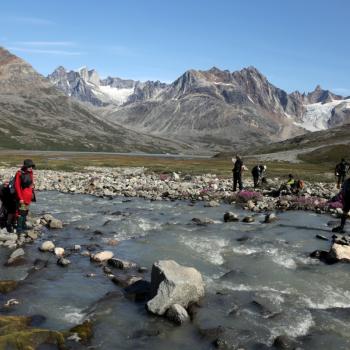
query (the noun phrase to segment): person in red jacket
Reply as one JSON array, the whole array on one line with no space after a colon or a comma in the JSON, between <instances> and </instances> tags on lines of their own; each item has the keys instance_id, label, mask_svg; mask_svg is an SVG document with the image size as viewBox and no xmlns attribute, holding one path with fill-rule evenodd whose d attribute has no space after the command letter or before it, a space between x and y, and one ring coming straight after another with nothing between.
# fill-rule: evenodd
<instances>
[{"instance_id":1,"label":"person in red jacket","mask_svg":"<svg viewBox=\"0 0 350 350\"><path fill-rule=\"evenodd\" d=\"M31 159L27 159L23 161L23 165L21 169L16 172L14 184L18 202L19 214L17 221L17 232L23 232L26 228L26 221L29 209L29 206L35 197L34 194L34 187L33 168L35 168L35 165Z\"/></svg>"}]
</instances>

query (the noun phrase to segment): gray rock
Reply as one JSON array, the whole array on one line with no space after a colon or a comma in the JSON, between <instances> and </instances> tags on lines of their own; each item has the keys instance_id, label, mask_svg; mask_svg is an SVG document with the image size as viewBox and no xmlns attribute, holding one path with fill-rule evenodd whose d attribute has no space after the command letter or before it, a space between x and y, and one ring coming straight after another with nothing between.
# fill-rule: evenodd
<instances>
[{"instance_id":1,"label":"gray rock","mask_svg":"<svg viewBox=\"0 0 350 350\"><path fill-rule=\"evenodd\" d=\"M277 221L277 216L273 213L269 213L271 214L268 214L265 216L264 223L271 223Z\"/></svg>"},{"instance_id":2,"label":"gray rock","mask_svg":"<svg viewBox=\"0 0 350 350\"><path fill-rule=\"evenodd\" d=\"M65 258L62 257L57 260L57 265L64 267L68 266L71 263L70 260L69 260Z\"/></svg>"},{"instance_id":3,"label":"gray rock","mask_svg":"<svg viewBox=\"0 0 350 350\"><path fill-rule=\"evenodd\" d=\"M53 252L55 248L55 244L51 241L45 241L45 243L44 241L39 249L44 252Z\"/></svg>"},{"instance_id":4,"label":"gray rock","mask_svg":"<svg viewBox=\"0 0 350 350\"><path fill-rule=\"evenodd\" d=\"M22 248L18 248L20 249L17 249L13 252L12 253L6 263L6 266L9 266L23 263L24 261L23 256L24 258L25 253L23 249Z\"/></svg>"},{"instance_id":5,"label":"gray rock","mask_svg":"<svg viewBox=\"0 0 350 350\"><path fill-rule=\"evenodd\" d=\"M17 234L11 234L3 233L1 234L0 235L0 241L4 242L9 241L17 241L18 237Z\"/></svg>"},{"instance_id":6,"label":"gray rock","mask_svg":"<svg viewBox=\"0 0 350 350\"><path fill-rule=\"evenodd\" d=\"M97 262L103 262L112 259L114 255L114 253L110 251L103 251L96 254L91 257L92 259L93 260Z\"/></svg>"},{"instance_id":7,"label":"gray rock","mask_svg":"<svg viewBox=\"0 0 350 350\"><path fill-rule=\"evenodd\" d=\"M207 218L202 219L198 218L194 218L193 217L192 222L200 226L204 226L209 224L213 224L215 222L211 219Z\"/></svg>"},{"instance_id":8,"label":"gray rock","mask_svg":"<svg viewBox=\"0 0 350 350\"><path fill-rule=\"evenodd\" d=\"M48 223L48 227L51 229L61 229L63 228L63 224L61 220L55 219L52 220Z\"/></svg>"},{"instance_id":9,"label":"gray rock","mask_svg":"<svg viewBox=\"0 0 350 350\"><path fill-rule=\"evenodd\" d=\"M152 299L147 303L148 310L154 314L163 315L172 304L179 304L185 308L191 303L199 301L204 295L204 285L201 273L194 268L182 266L172 260L166 260L162 261L158 261L152 265L151 284L151 295Z\"/></svg>"},{"instance_id":10,"label":"gray rock","mask_svg":"<svg viewBox=\"0 0 350 350\"><path fill-rule=\"evenodd\" d=\"M350 262L350 246L334 243L331 248L330 252L330 256L336 260L339 261Z\"/></svg>"},{"instance_id":11,"label":"gray rock","mask_svg":"<svg viewBox=\"0 0 350 350\"><path fill-rule=\"evenodd\" d=\"M174 304L170 306L166 313L166 316L168 319L176 324L180 325L184 323L189 320L189 316L185 308L178 304Z\"/></svg>"},{"instance_id":12,"label":"gray rock","mask_svg":"<svg viewBox=\"0 0 350 350\"><path fill-rule=\"evenodd\" d=\"M27 235L30 239L35 240L38 238L38 234L34 231L29 231L28 230Z\"/></svg>"},{"instance_id":13,"label":"gray rock","mask_svg":"<svg viewBox=\"0 0 350 350\"><path fill-rule=\"evenodd\" d=\"M255 219L251 216L246 216L248 217L244 217L242 220L242 222L249 223L251 223L255 221Z\"/></svg>"},{"instance_id":14,"label":"gray rock","mask_svg":"<svg viewBox=\"0 0 350 350\"><path fill-rule=\"evenodd\" d=\"M230 212L226 212L224 215L224 222L235 222L239 221L239 218L237 214Z\"/></svg>"},{"instance_id":15,"label":"gray rock","mask_svg":"<svg viewBox=\"0 0 350 350\"><path fill-rule=\"evenodd\" d=\"M220 203L216 201L212 201L214 200L210 201L204 204L204 207L216 207L220 206Z\"/></svg>"},{"instance_id":16,"label":"gray rock","mask_svg":"<svg viewBox=\"0 0 350 350\"><path fill-rule=\"evenodd\" d=\"M133 262L128 261L116 258L113 258L108 260L108 264L113 267L115 267L119 269L127 269L136 268L137 266L137 264Z\"/></svg>"}]
</instances>

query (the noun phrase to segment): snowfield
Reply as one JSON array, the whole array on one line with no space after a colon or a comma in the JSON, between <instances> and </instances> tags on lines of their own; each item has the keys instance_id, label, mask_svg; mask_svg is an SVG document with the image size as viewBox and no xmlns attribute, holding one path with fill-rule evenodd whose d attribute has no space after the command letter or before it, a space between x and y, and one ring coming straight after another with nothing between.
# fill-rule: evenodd
<instances>
[{"instance_id":1,"label":"snowfield","mask_svg":"<svg viewBox=\"0 0 350 350\"><path fill-rule=\"evenodd\" d=\"M338 105L345 102L350 103L350 99L346 100L338 100L323 104L321 103L317 103L305 105L306 110L302 118L301 122L295 122L294 124L302 127L309 131L316 131L328 129L328 122L331 117L332 110Z\"/></svg>"}]
</instances>

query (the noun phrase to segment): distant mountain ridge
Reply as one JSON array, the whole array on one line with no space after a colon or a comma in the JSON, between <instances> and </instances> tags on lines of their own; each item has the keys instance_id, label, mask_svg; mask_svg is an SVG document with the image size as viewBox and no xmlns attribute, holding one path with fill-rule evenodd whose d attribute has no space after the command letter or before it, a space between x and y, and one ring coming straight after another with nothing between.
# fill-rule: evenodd
<instances>
[{"instance_id":1,"label":"distant mountain ridge","mask_svg":"<svg viewBox=\"0 0 350 350\"><path fill-rule=\"evenodd\" d=\"M50 81L39 74L26 62L0 46L0 148L51 150L108 151L128 152L133 151L158 152L176 152L184 146L170 141L142 134L125 128L117 124L103 120L100 116L83 104L67 96L55 87ZM93 73L88 79L94 79Z\"/></svg>"},{"instance_id":2,"label":"distant mountain ridge","mask_svg":"<svg viewBox=\"0 0 350 350\"><path fill-rule=\"evenodd\" d=\"M157 91L164 88L167 85L158 81L154 82L152 81L142 82L129 79L123 79L116 77L108 77L102 80L96 70L89 70L86 66L75 71L73 70L68 71L60 65L52 74L48 75L48 79L59 89L64 92L67 96L71 96L83 102L87 102L95 106L105 106L110 105L119 106L129 101L137 101L153 97Z\"/></svg>"},{"instance_id":3,"label":"distant mountain ridge","mask_svg":"<svg viewBox=\"0 0 350 350\"><path fill-rule=\"evenodd\" d=\"M322 88L318 85L315 90L306 94L298 91L289 94L283 90L273 86L255 67L248 67L238 71L232 72L214 67L206 71L188 70L171 84L149 81L145 82L109 77L105 79L100 79L96 71L83 68L77 71L67 71L62 67L58 67L48 78L67 95L92 104L99 107L107 107L109 112L103 114L108 118L114 115L115 119L136 130L162 135L164 130L164 124L168 124L168 128L180 126L171 122L172 109L170 105L172 100L179 100L191 96L198 101L198 95L206 95L222 101L236 109L255 109L255 113L250 113L251 118L256 119L256 114L268 114L272 117L280 116L281 131L275 127L271 134L280 134L274 140L291 136L303 129L310 131L322 130L348 122L348 101L342 97ZM168 121L163 121L164 115L157 116L155 111L151 112L153 107L161 114L166 114L170 117ZM204 128L199 121L198 128L192 124L191 129L198 131ZM284 121L283 117L290 119L294 125L290 125L290 121ZM160 107L162 103L168 105Z\"/></svg>"}]
</instances>

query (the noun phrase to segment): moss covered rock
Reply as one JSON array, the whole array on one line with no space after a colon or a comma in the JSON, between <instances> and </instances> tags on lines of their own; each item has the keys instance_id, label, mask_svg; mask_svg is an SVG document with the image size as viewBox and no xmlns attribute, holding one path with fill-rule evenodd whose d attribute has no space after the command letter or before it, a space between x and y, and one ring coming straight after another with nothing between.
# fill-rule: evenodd
<instances>
[{"instance_id":1,"label":"moss covered rock","mask_svg":"<svg viewBox=\"0 0 350 350\"><path fill-rule=\"evenodd\" d=\"M77 334L79 338L81 343L85 344L89 342L93 335L93 330L92 323L90 320L86 320L83 324L79 325L76 326L71 329L70 330L71 335L73 335Z\"/></svg>"},{"instance_id":2,"label":"moss covered rock","mask_svg":"<svg viewBox=\"0 0 350 350\"><path fill-rule=\"evenodd\" d=\"M30 317L18 316L0 316L0 350L14 349L19 350L34 350L42 344L52 344L57 346L57 349L62 350L66 349L65 346L65 340L63 334L60 332L44 329L30 327L31 319Z\"/></svg>"},{"instance_id":3,"label":"moss covered rock","mask_svg":"<svg viewBox=\"0 0 350 350\"><path fill-rule=\"evenodd\" d=\"M0 281L0 293L5 294L10 292L16 289L18 285L18 283L17 281L9 280L2 280L4 281Z\"/></svg>"}]
</instances>

